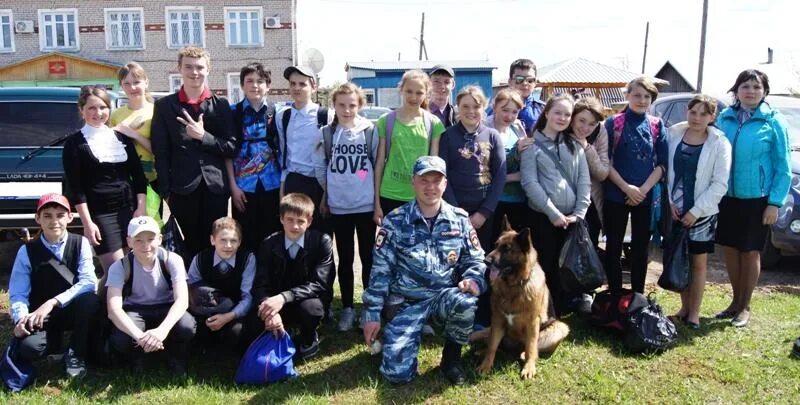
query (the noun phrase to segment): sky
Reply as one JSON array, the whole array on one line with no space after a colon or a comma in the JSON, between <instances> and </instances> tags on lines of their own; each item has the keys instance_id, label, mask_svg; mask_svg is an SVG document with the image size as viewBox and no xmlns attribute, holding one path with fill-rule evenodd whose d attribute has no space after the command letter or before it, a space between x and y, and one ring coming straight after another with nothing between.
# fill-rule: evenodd
<instances>
[{"instance_id":1,"label":"sky","mask_svg":"<svg viewBox=\"0 0 800 405\"><path fill-rule=\"evenodd\" d=\"M298 54L301 58L305 49L316 48L325 56L325 67L320 73L321 85L346 80L345 63L357 61L393 61L418 59L421 14L425 13L424 39L430 60L487 60L495 64L494 83L507 79L509 63L518 58L530 58L540 67L575 57L579 57L641 73L646 23L650 22L645 74L654 75L668 59L694 86L697 80L703 0L697 0L317 0L298 0ZM800 24L796 0L709 0L703 91L715 95L723 94L733 83L739 71L767 61L767 47L774 48L774 60L786 69L782 79L798 81L789 72L800 71Z\"/></svg>"}]
</instances>

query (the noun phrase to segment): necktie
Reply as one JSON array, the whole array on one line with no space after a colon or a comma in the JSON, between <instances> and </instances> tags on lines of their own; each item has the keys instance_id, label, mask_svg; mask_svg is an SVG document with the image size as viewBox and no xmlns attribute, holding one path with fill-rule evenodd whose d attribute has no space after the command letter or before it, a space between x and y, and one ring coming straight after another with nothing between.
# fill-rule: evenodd
<instances>
[{"instance_id":1,"label":"necktie","mask_svg":"<svg viewBox=\"0 0 800 405\"><path fill-rule=\"evenodd\" d=\"M295 259L300 247L297 243L292 243L288 249L290 257L293 259Z\"/></svg>"},{"instance_id":2,"label":"necktie","mask_svg":"<svg viewBox=\"0 0 800 405\"><path fill-rule=\"evenodd\" d=\"M227 272L231 270L232 266L226 261L222 260L215 265L215 269L221 274L226 274Z\"/></svg>"}]
</instances>

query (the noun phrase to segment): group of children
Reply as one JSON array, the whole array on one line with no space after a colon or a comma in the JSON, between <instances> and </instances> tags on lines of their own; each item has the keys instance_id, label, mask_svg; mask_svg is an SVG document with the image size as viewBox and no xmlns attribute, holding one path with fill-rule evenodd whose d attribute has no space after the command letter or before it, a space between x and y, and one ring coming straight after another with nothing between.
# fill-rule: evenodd
<instances>
[{"instance_id":1,"label":"group of children","mask_svg":"<svg viewBox=\"0 0 800 405\"><path fill-rule=\"evenodd\" d=\"M691 230L693 267L703 270L715 236L717 205L727 190L730 144L713 126L717 103L699 95L689 105L688 124L669 131L647 111L659 92L648 78L635 79L627 87L628 108L602 122L605 113L598 99L556 95L543 104L533 96L537 72L534 62L520 58L509 67L509 88L497 92L491 104L478 86L465 86L451 102L456 73L448 66L438 65L429 72L407 70L399 83L402 105L373 123L357 114L367 101L361 88L351 83L342 84L331 93L332 112L311 100L317 86L315 74L302 65L284 70L293 104L279 111L267 99L272 74L257 62L242 68L240 78L244 99L228 109L205 85L210 56L203 50L188 48L180 52L179 65L184 82L179 92L152 104L144 71L133 62L120 71L120 82L131 103L112 115L113 129L105 126L110 103L97 88L82 92L80 108L87 125L65 149L65 172L88 241L65 232L71 217L69 201L61 196L43 196L36 214L43 236L20 248L10 287L15 336L24 338L23 351L33 357L57 349L57 339L43 337L48 329L85 325L104 310L95 293L106 297L108 318L114 323L107 341L123 357L168 349L171 369L185 375L188 346L196 332L201 342L225 341L241 348L263 330L281 334L292 323L300 328L294 339L303 358L318 352L317 326L329 315L337 271L332 258L332 239L336 239L342 306L337 329L347 331L356 323L354 273L355 235L362 266L362 286L368 286L376 235L385 215L413 199L412 165L422 155L439 155L447 164L446 202L465 210L484 250L491 250L504 215L515 228L529 227L559 316L587 306L589 291L563 291L559 278L558 256L570 225L585 219L596 246L601 229L606 235L605 269L611 290L622 289L620 258L629 216L631 220L631 283L634 290L643 292L655 188L666 194L673 219ZM184 258L161 248L160 223L144 214L158 212L160 207L146 207L145 197L154 190L168 203L188 239ZM64 358L69 376L83 375L87 356L86 328L80 328ZM679 317L690 326L698 325L702 285L698 280L683 297ZM490 288L479 300L475 329L488 325ZM737 294L726 316L749 312L749 291ZM97 285L90 243L99 251L106 280ZM732 88L738 101L740 84L768 85L766 76L750 75ZM772 171L780 186L759 209L777 202L784 183L778 167ZM221 204L232 198L233 218L226 217ZM743 122L758 115L762 95ZM732 245L740 251L749 251L749 246ZM773 218L766 208L764 224ZM36 273L39 267L57 270Z\"/></svg>"},{"instance_id":2,"label":"group of children","mask_svg":"<svg viewBox=\"0 0 800 405\"><path fill-rule=\"evenodd\" d=\"M85 376L88 360L130 365L136 371L144 366L144 354L165 350L169 369L177 375L184 377L193 338L206 347L219 346L239 354L264 330L280 335L293 326L300 330L293 338L303 360L318 353L317 329L332 298L333 269L332 240L327 234L307 229L312 222L314 205L307 196L292 192L281 199L279 211L283 230L268 236L254 253L242 247L242 231L238 222L228 216L214 220L210 237L211 248L203 250L193 257L187 271L182 257L163 248L160 226L153 218L144 215L132 218L127 227L128 253L110 266L106 274L98 282L93 261L94 254L87 238L68 232L67 227L74 220L69 201L60 194L45 194L39 201L35 217L42 234L21 247L15 260L9 285L12 318L15 325L13 333L20 341L17 357L23 361L32 361L42 356L61 352L63 331L73 330L64 358L66 372L69 377Z\"/></svg>"}]
</instances>

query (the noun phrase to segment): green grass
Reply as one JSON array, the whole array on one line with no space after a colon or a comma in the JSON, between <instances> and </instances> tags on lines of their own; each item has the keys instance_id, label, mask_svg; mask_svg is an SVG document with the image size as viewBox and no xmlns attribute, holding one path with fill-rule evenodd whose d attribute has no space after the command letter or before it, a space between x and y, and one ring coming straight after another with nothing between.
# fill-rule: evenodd
<instances>
[{"instance_id":1,"label":"green grass","mask_svg":"<svg viewBox=\"0 0 800 405\"><path fill-rule=\"evenodd\" d=\"M491 375L481 377L471 372L469 384L463 387L450 387L437 369L441 348L441 337L425 339L420 354L419 378L410 385L396 386L384 382L378 373L379 357L369 355L358 332L338 333L330 325L322 329L321 355L296 368L302 377L266 387L238 387L231 382L239 359L215 355L194 358L189 381L181 382L156 368L144 375L132 375L126 370L95 370L83 381L70 382L63 378L61 365L42 365L37 384L20 394L0 393L0 403L92 403L96 402L229 404L247 402L257 404L290 403L535 403L576 402L699 403L800 403L800 361L789 357L790 345L800 332L800 295L758 290L752 306L753 316L749 328L734 329L726 322L703 318L700 331L691 331L679 326L680 339L676 347L659 355L628 355L614 336L595 329L583 320L572 317L565 318L573 332L552 356L538 360L538 376L526 382L519 378L520 365L510 353L500 354ZM708 286L702 314L706 317L729 303L729 289L719 286ZM668 314L678 309L678 295L660 291L655 295ZM481 359L479 347L466 353L465 358L471 370ZM6 319L3 323L2 336L8 336L10 323Z\"/></svg>"}]
</instances>

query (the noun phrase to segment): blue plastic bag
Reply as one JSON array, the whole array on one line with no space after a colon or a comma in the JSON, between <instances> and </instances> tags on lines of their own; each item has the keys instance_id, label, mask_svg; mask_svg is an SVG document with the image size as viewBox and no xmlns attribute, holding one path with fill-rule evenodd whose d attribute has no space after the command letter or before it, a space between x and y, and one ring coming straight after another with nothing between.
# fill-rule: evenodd
<instances>
[{"instance_id":1,"label":"blue plastic bag","mask_svg":"<svg viewBox=\"0 0 800 405\"><path fill-rule=\"evenodd\" d=\"M32 384L35 379L35 369L32 364L23 361L16 356L17 349L20 339L13 336L0 359L0 375L7 388L12 392L17 392L21 391L28 386Z\"/></svg>"},{"instance_id":2,"label":"blue plastic bag","mask_svg":"<svg viewBox=\"0 0 800 405\"><path fill-rule=\"evenodd\" d=\"M235 379L236 384L245 384L262 385L287 379L298 375L293 366L293 357L296 350L288 333L277 339L272 332L266 330L252 343L244 355L236 372Z\"/></svg>"}]
</instances>

